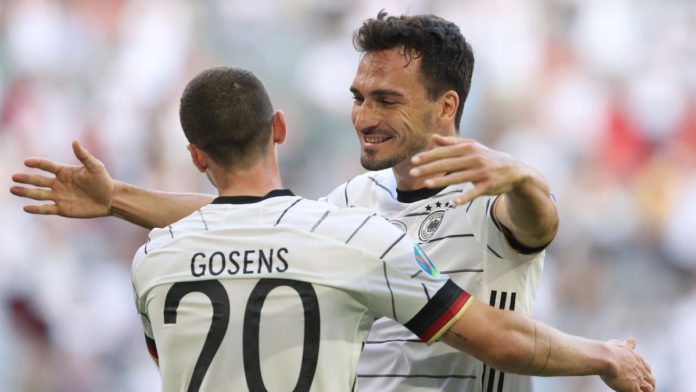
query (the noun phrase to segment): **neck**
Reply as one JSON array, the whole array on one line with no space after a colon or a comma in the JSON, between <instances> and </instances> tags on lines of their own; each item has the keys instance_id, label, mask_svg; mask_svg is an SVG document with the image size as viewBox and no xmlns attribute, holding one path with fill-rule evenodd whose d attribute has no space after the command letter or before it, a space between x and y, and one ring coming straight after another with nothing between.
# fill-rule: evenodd
<instances>
[{"instance_id":1,"label":"neck","mask_svg":"<svg viewBox=\"0 0 696 392\"><path fill-rule=\"evenodd\" d=\"M392 170L396 179L397 189L405 191L409 191L414 190L425 188L424 179L418 178L414 178L408 173L414 166L410 162L410 157L392 167Z\"/></svg>"},{"instance_id":2,"label":"neck","mask_svg":"<svg viewBox=\"0 0 696 392\"><path fill-rule=\"evenodd\" d=\"M417 178L413 178L408 172L415 166L411 164L412 155L408 157L392 167L393 172L395 176L398 190L408 191L426 188L425 183L425 178L421 177ZM457 136L458 134L452 122L446 128L438 129L434 132L442 136ZM439 147L435 145L431 141L426 144L422 151L428 150Z\"/></svg>"},{"instance_id":3,"label":"neck","mask_svg":"<svg viewBox=\"0 0 696 392\"><path fill-rule=\"evenodd\" d=\"M277 164L271 164L264 162L261 162L249 168L241 170L224 171L219 168L216 170L211 169L213 177L217 186L219 196L264 196L270 191L283 188L282 182Z\"/></svg>"}]
</instances>

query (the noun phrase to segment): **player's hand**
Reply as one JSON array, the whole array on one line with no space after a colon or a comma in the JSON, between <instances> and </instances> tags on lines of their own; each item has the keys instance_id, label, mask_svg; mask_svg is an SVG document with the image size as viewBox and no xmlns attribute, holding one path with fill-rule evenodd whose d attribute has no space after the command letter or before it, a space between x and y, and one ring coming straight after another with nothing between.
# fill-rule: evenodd
<instances>
[{"instance_id":1,"label":"player's hand","mask_svg":"<svg viewBox=\"0 0 696 392\"><path fill-rule=\"evenodd\" d=\"M509 192L529 178L529 169L519 160L508 154L493 150L471 139L456 137L445 137L435 134L431 139L431 143L436 147L415 155L410 162L415 166L410 172L411 177L425 178L425 185L429 188L442 188L450 185L470 182L475 186L453 201L457 204L463 204L483 195L497 195Z\"/></svg>"},{"instance_id":2,"label":"player's hand","mask_svg":"<svg viewBox=\"0 0 696 392\"><path fill-rule=\"evenodd\" d=\"M651 392L655 391L655 380L651 372L651 368L643 358L634 350L636 343L632 338L625 341L613 340L607 342L612 355L616 360L616 367L611 375L607 375L601 376L602 380L611 388L616 391L625 392Z\"/></svg>"},{"instance_id":3,"label":"player's hand","mask_svg":"<svg viewBox=\"0 0 696 392\"><path fill-rule=\"evenodd\" d=\"M40 158L30 158L25 161L25 166L42 170L54 175L19 173L12 175L13 181L20 184L30 185L36 187L14 186L10 188L11 193L18 196L39 201L52 201L54 204L30 205L23 206L24 211L33 214L56 215L74 218L86 218L106 216L110 214L115 184L102 162L94 157L75 140L72 144L74 154L83 165L71 166Z\"/></svg>"}]
</instances>

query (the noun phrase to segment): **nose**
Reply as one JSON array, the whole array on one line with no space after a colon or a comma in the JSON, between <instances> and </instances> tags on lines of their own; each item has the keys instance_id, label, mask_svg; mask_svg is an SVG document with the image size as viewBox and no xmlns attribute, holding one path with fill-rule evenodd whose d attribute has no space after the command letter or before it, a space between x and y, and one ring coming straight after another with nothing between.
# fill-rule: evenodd
<instances>
[{"instance_id":1,"label":"nose","mask_svg":"<svg viewBox=\"0 0 696 392\"><path fill-rule=\"evenodd\" d=\"M357 131L362 131L368 129L375 128L379 125L380 119L378 113L373 104L369 103L367 100L360 105L354 104L352 112L352 119L354 127Z\"/></svg>"}]
</instances>

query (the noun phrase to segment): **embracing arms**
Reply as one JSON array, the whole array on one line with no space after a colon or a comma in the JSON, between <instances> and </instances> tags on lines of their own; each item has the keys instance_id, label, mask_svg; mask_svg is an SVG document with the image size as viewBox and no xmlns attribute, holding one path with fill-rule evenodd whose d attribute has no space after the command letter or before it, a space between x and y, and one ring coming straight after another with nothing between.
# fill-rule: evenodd
<instances>
[{"instance_id":1,"label":"embracing arms","mask_svg":"<svg viewBox=\"0 0 696 392\"><path fill-rule=\"evenodd\" d=\"M540 173L508 154L493 150L470 139L433 135L432 140L435 147L413 157L411 175L426 178L426 186L433 188L440 188L459 183L471 182L475 186L454 201L458 204L463 204L483 195L499 195L494 207L493 214L500 224L506 229L516 242L528 249L537 249L548 245L556 235L559 219L555 204L551 198L548 184Z\"/></svg>"},{"instance_id":2,"label":"embracing arms","mask_svg":"<svg viewBox=\"0 0 696 392\"><path fill-rule=\"evenodd\" d=\"M454 201L461 204L483 195L500 195L494 207L494 216L522 246L533 249L545 246L554 238L558 227L558 214L554 203L551 199L548 186L540 174L509 155L489 149L471 140L453 137L442 137L437 135L432 138L437 147L413 157L413 162L416 166L412 174L416 176L433 176L425 185L435 188L470 181L475 187ZM52 204L24 206L25 211L34 214L57 215L76 218L86 218L112 215L146 228L163 227L184 217L212 201L215 196L190 193L174 193L149 190L113 180L102 162L94 157L75 140L72 148L82 166L70 166L39 158L29 158L24 162L27 167L40 169L54 175L54 178L17 172L12 178L16 183L38 187L14 186L10 190L15 195L39 201L52 201Z\"/></svg>"},{"instance_id":3,"label":"embracing arms","mask_svg":"<svg viewBox=\"0 0 696 392\"><path fill-rule=\"evenodd\" d=\"M114 181L109 174L103 163L93 156L76 141L72 145L75 155L83 165L70 166L39 158L30 158L25 161L26 167L39 169L52 174L53 178L39 174L18 173L12 176L12 180L20 184L31 185L39 188L30 188L23 186L13 186L10 190L15 195L39 201L52 201L52 204L28 205L23 208L27 213L53 215L76 218L88 218L112 215L146 228L163 227L184 217L212 201L215 196L190 193L173 193L147 190L125 183Z\"/></svg>"},{"instance_id":4,"label":"embracing arms","mask_svg":"<svg viewBox=\"0 0 696 392\"><path fill-rule=\"evenodd\" d=\"M477 358L495 368L505 372L538 376L570 376L599 375L608 386L617 391L654 391L655 382L650 367L634 349L636 343L631 339L625 342L616 340L604 342L567 334L514 312L497 309L475 300L463 315L440 339L444 342Z\"/></svg>"}]
</instances>

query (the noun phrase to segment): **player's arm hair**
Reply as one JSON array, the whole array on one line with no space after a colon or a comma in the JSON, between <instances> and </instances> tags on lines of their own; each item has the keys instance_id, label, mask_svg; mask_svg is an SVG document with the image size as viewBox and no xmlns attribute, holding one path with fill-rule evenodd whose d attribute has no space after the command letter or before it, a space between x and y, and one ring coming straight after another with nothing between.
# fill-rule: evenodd
<instances>
[{"instance_id":1,"label":"player's arm hair","mask_svg":"<svg viewBox=\"0 0 696 392\"><path fill-rule=\"evenodd\" d=\"M606 343L567 334L514 312L497 309L476 300L456 323L440 339L453 347L468 353L492 367L505 372L539 376L612 375L616 370Z\"/></svg>"},{"instance_id":2,"label":"player's arm hair","mask_svg":"<svg viewBox=\"0 0 696 392\"><path fill-rule=\"evenodd\" d=\"M151 230L156 227L164 227L185 217L211 202L215 197L211 195L190 193L176 193L157 191L140 188L133 185L121 182L116 182L111 207L111 215Z\"/></svg>"}]
</instances>

